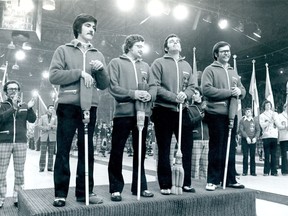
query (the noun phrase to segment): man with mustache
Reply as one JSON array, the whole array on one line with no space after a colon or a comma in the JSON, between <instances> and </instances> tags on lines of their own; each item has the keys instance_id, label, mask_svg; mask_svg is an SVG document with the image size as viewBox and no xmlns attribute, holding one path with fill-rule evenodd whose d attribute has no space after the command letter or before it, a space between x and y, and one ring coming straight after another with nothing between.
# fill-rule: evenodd
<instances>
[{"instance_id":1,"label":"man with mustache","mask_svg":"<svg viewBox=\"0 0 288 216\"><path fill-rule=\"evenodd\" d=\"M54 170L55 199L53 203L54 207L61 207L65 206L67 196L69 187L70 177L69 155L73 138L76 130L78 131L78 159L76 181L76 189L75 193L77 202L85 202L85 168L84 145L84 125L82 119L83 114L80 103L80 80L83 79L86 87L92 91L92 103L90 111L90 117L88 127L88 155L89 189L89 204L98 204L103 202L102 198L98 197L93 191L94 183L93 175L94 165L94 158L93 135L95 128L97 107L99 102L99 94L97 89L104 90L109 85L109 80L104 57L102 53L92 46L91 42L96 31L97 20L93 16L85 14L80 14L75 19L73 25L73 31L75 38L69 43L59 46L56 50L53 56L50 67L50 75L49 77L51 84L60 86L58 96L56 113L58 122L57 127L57 151Z\"/></svg>"}]
</instances>

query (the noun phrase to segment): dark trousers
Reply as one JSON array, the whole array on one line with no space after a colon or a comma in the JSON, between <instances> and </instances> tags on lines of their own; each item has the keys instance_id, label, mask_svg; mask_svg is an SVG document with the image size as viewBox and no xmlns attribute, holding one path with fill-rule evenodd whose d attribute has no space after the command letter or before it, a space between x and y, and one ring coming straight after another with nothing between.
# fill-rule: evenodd
<instances>
[{"instance_id":1,"label":"dark trousers","mask_svg":"<svg viewBox=\"0 0 288 216\"><path fill-rule=\"evenodd\" d=\"M288 140L286 141L280 141L281 155L281 173L284 174L288 174L288 165L287 158L288 144Z\"/></svg>"},{"instance_id":2,"label":"dark trousers","mask_svg":"<svg viewBox=\"0 0 288 216\"><path fill-rule=\"evenodd\" d=\"M170 149L173 132L175 135L178 142L179 117L179 113L166 108L161 107L153 108L153 117L155 132L158 148L158 162L157 173L158 177L159 185L161 189L170 189L172 186L172 175L170 161ZM193 132L191 127L186 125L183 123L182 128L181 151L183 156L182 161L184 172L184 186L191 186L191 162L192 158L193 138ZM186 111L183 111L183 122L186 122L188 117Z\"/></svg>"},{"instance_id":3,"label":"dark trousers","mask_svg":"<svg viewBox=\"0 0 288 216\"><path fill-rule=\"evenodd\" d=\"M82 121L82 109L78 106L62 104L59 104L57 110L57 118L58 122L57 129L57 151L54 169L54 177L55 193L55 197L67 197L69 187L70 177L70 171L69 158L72 141L77 128L78 140L77 144L78 148L78 158L76 178L76 189L75 193L76 197L85 197L85 168L84 145L84 125ZM96 114L97 108L93 106L90 110L90 121L88 125L88 161L89 183L89 193L93 193L92 192L94 185L93 173L94 167L94 155L93 140L93 136L96 120Z\"/></svg>"},{"instance_id":4,"label":"dark trousers","mask_svg":"<svg viewBox=\"0 0 288 216\"><path fill-rule=\"evenodd\" d=\"M124 181L122 173L123 152L124 152L125 145L130 134L130 131L132 131L132 135L133 157L133 165L132 180L131 193L137 193L138 167L138 142L139 132L137 126L137 121L136 117L118 117L113 119L112 141L112 145L108 167L109 181L109 193L122 192L124 187ZM145 119L144 127L142 131L142 140L141 163L141 191L147 190L147 182L145 173L144 164L146 149L146 140L148 121L148 116Z\"/></svg>"},{"instance_id":5,"label":"dark trousers","mask_svg":"<svg viewBox=\"0 0 288 216\"><path fill-rule=\"evenodd\" d=\"M50 141L48 136L47 141L41 141L40 146L40 157L39 166L40 170L44 170L46 165L46 161L47 149L48 151L48 163L47 168L48 170L52 170L53 166L53 159L55 147L56 142L54 141Z\"/></svg>"},{"instance_id":6,"label":"dark trousers","mask_svg":"<svg viewBox=\"0 0 288 216\"><path fill-rule=\"evenodd\" d=\"M209 134L209 142L208 165L208 172L207 183L212 183L216 185L223 183L225 164L228 137L229 127L228 129L229 120L227 115L214 114L210 114L206 112L205 115L208 124ZM234 121L234 126L231 132L231 140L229 154L228 166L227 175L227 179L226 184L234 184L237 182L235 176L236 175L235 168L235 145L236 141L235 140L237 124L237 115Z\"/></svg>"},{"instance_id":7,"label":"dark trousers","mask_svg":"<svg viewBox=\"0 0 288 216\"><path fill-rule=\"evenodd\" d=\"M271 170L271 175L276 174L277 174L276 161L277 143L277 138L265 138L261 140L263 140L264 156L264 174L269 174Z\"/></svg>"},{"instance_id":8,"label":"dark trousers","mask_svg":"<svg viewBox=\"0 0 288 216\"><path fill-rule=\"evenodd\" d=\"M256 143L254 144L248 144L246 140L246 138L242 137L241 146L242 144L243 158L243 173L247 174L248 170L248 153L250 153L250 174L255 174L255 157L256 147Z\"/></svg>"}]
</instances>

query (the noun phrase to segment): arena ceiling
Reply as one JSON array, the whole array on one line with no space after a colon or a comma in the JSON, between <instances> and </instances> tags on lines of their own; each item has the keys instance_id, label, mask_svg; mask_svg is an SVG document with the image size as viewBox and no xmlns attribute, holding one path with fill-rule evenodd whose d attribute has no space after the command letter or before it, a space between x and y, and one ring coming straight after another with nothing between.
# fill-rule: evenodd
<instances>
[{"instance_id":1,"label":"arena ceiling","mask_svg":"<svg viewBox=\"0 0 288 216\"><path fill-rule=\"evenodd\" d=\"M29 94L32 89L38 89L47 104L51 101L49 93L53 88L48 81L42 78L42 70L48 70L53 53L58 46L71 40L73 36L71 25L75 17L81 13L87 13L95 16L98 21L96 37L93 43L104 55L107 63L113 58L121 54L121 46L126 36L133 33L143 34L151 52L143 57L150 65L154 59L163 55L163 40L169 33L175 33L180 36L183 50L182 54L192 65L193 59L193 46L196 50L197 70L202 71L212 60L211 49L214 44L221 40L229 42L232 47L232 54L237 55L237 67L244 84L248 89L252 70L252 60L255 59L256 77L259 87L265 82L265 63L269 63L270 77L273 84L286 82L288 70L288 21L287 17L288 1L284 0L273 1L269 0L168 0L164 1L169 8L173 8L176 3L181 2L189 6L189 18L183 21L177 21L169 10L160 17L149 17L145 8L148 0L137 0L134 10L128 13L120 12L114 0L55 0L57 8L53 11L42 11L41 40L30 37L29 41L32 45L32 50L27 51L27 59L18 62L19 70L12 69L14 62L14 50L9 50L6 46L10 43L11 38L0 37L0 65L8 61L8 74L10 79L17 79L22 83L25 96ZM221 31L218 27L215 20L224 16L230 21L230 28ZM256 41L248 37L257 25L262 31L262 37ZM233 30L241 21L244 25L244 33ZM203 18L211 14L212 23L203 22ZM43 61L38 61L41 56ZM279 74L281 69L284 74Z\"/></svg>"}]
</instances>

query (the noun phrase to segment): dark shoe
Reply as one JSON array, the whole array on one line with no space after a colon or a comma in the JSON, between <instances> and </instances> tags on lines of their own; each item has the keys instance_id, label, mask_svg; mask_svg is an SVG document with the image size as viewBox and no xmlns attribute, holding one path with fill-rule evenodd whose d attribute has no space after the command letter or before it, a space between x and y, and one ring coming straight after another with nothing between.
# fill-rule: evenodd
<instances>
[{"instance_id":1,"label":"dark shoe","mask_svg":"<svg viewBox=\"0 0 288 216\"><path fill-rule=\"evenodd\" d=\"M14 206L17 207L18 207L18 202L14 202Z\"/></svg>"},{"instance_id":2,"label":"dark shoe","mask_svg":"<svg viewBox=\"0 0 288 216\"><path fill-rule=\"evenodd\" d=\"M118 202L122 200L122 198L120 192L115 192L111 194L111 201Z\"/></svg>"},{"instance_id":3,"label":"dark shoe","mask_svg":"<svg viewBox=\"0 0 288 216\"><path fill-rule=\"evenodd\" d=\"M234 183L236 184L228 184L227 187L229 187L237 189L244 189L245 187L245 186L239 183Z\"/></svg>"},{"instance_id":4,"label":"dark shoe","mask_svg":"<svg viewBox=\"0 0 288 216\"><path fill-rule=\"evenodd\" d=\"M257 174L255 173L250 174L253 176L257 176Z\"/></svg>"},{"instance_id":5,"label":"dark shoe","mask_svg":"<svg viewBox=\"0 0 288 216\"><path fill-rule=\"evenodd\" d=\"M46 169L50 172L53 172L53 169Z\"/></svg>"},{"instance_id":6,"label":"dark shoe","mask_svg":"<svg viewBox=\"0 0 288 216\"><path fill-rule=\"evenodd\" d=\"M243 173L242 176L247 176L247 173Z\"/></svg>"},{"instance_id":7,"label":"dark shoe","mask_svg":"<svg viewBox=\"0 0 288 216\"><path fill-rule=\"evenodd\" d=\"M103 199L102 198L97 196L95 193L91 193L90 195L89 193L89 204L99 204L103 203ZM76 200L78 202L85 202L85 197L77 197Z\"/></svg>"},{"instance_id":8,"label":"dark shoe","mask_svg":"<svg viewBox=\"0 0 288 216\"><path fill-rule=\"evenodd\" d=\"M272 176L278 176L278 174L277 173L273 173L273 174L270 175Z\"/></svg>"},{"instance_id":9,"label":"dark shoe","mask_svg":"<svg viewBox=\"0 0 288 216\"><path fill-rule=\"evenodd\" d=\"M183 189L184 193L185 192L195 193L196 192L194 188L191 186L184 186Z\"/></svg>"},{"instance_id":10,"label":"dark shoe","mask_svg":"<svg viewBox=\"0 0 288 216\"><path fill-rule=\"evenodd\" d=\"M264 173L263 176L268 176L268 174L266 173Z\"/></svg>"},{"instance_id":11,"label":"dark shoe","mask_svg":"<svg viewBox=\"0 0 288 216\"><path fill-rule=\"evenodd\" d=\"M40 169L39 172L44 172L44 169Z\"/></svg>"},{"instance_id":12,"label":"dark shoe","mask_svg":"<svg viewBox=\"0 0 288 216\"><path fill-rule=\"evenodd\" d=\"M58 207L64 207L66 203L66 199L64 198L55 198L54 203L53 201L53 206Z\"/></svg>"},{"instance_id":13,"label":"dark shoe","mask_svg":"<svg viewBox=\"0 0 288 216\"><path fill-rule=\"evenodd\" d=\"M236 176L240 176L240 174L236 172L235 175Z\"/></svg>"},{"instance_id":14,"label":"dark shoe","mask_svg":"<svg viewBox=\"0 0 288 216\"><path fill-rule=\"evenodd\" d=\"M4 202L2 201L0 201L0 207L1 209L4 205Z\"/></svg>"},{"instance_id":15,"label":"dark shoe","mask_svg":"<svg viewBox=\"0 0 288 216\"><path fill-rule=\"evenodd\" d=\"M141 192L140 195L140 196L145 197L152 197L155 195L153 193L148 190L145 190ZM137 195L137 192L133 192L132 195Z\"/></svg>"}]
</instances>

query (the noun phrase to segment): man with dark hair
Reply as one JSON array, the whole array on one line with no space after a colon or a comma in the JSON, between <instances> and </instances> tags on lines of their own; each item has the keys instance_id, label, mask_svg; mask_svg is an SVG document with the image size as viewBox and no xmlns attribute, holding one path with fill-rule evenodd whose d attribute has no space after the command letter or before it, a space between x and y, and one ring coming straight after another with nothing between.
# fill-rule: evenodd
<instances>
[{"instance_id":1,"label":"man with dark hair","mask_svg":"<svg viewBox=\"0 0 288 216\"><path fill-rule=\"evenodd\" d=\"M207 121L209 132L209 142L208 165L208 172L206 190L210 191L214 191L221 182L223 182L224 175L225 163L229 127L229 120L228 116L229 110L229 106L231 97L238 97L242 100L245 96L246 92L236 71L228 63L231 56L230 48L230 44L221 40L213 46L212 53L214 61L213 63L206 67L202 75L201 86L203 94L207 103L205 114L205 117ZM227 177L227 185L225 186L242 189L244 185L237 183L235 175L236 175L235 168L235 147L232 143L237 143L231 141ZM232 130L231 140L235 140L237 125L237 115L234 120L234 126Z\"/></svg>"},{"instance_id":2,"label":"man with dark hair","mask_svg":"<svg viewBox=\"0 0 288 216\"><path fill-rule=\"evenodd\" d=\"M170 150L172 135L174 134L178 141L179 115L179 104L192 99L192 95L194 94L195 80L192 73L192 69L188 62L180 55L181 47L180 39L176 34L172 34L167 36L164 43L164 56L155 60L151 66L151 69L156 81L157 89L157 98L154 104L152 118L154 122L155 132L158 148L158 165L157 172L160 189L163 195L167 195L171 194L172 180L172 176L170 160ZM182 140L181 150L183 155L184 180L183 191L186 192L195 192L195 189L191 185L191 163L193 143L193 134L191 126L184 123L190 121L186 107L183 111Z\"/></svg>"},{"instance_id":3,"label":"man with dark hair","mask_svg":"<svg viewBox=\"0 0 288 216\"><path fill-rule=\"evenodd\" d=\"M3 89L8 99L0 104L0 208L2 208L4 204L7 188L6 175L10 160L12 154L13 154L14 168L15 176L14 187L13 200L16 207L18 204L18 191L22 189L24 184L24 169L26 157L27 143L27 139L26 135L27 131L26 126L27 121L33 124L36 120L36 115L32 108L36 104L33 97L27 104L22 102L22 98L20 94L20 85L16 80L11 80L6 82Z\"/></svg>"},{"instance_id":4,"label":"man with dark hair","mask_svg":"<svg viewBox=\"0 0 288 216\"><path fill-rule=\"evenodd\" d=\"M131 131L132 131L132 143L134 152L133 157L133 166L131 191L133 195L137 195L138 163L138 141L139 135L137 127L136 108L136 101L147 103L144 126L142 133L141 170L141 197L152 197L155 195L148 190L145 173L144 164L146 149L146 140L148 121L148 117L150 116L151 106L156 97L156 88L153 77L150 73L150 69L148 64L142 60L144 45L144 38L140 35L133 34L126 37L123 47L124 54L117 58L112 59L108 66L108 69L110 77L110 84L109 91L115 99L115 104L112 135L112 146L108 168L111 198L112 201L122 201L121 193L124 187L124 182L122 174L122 164L124 147ZM146 90L138 90L138 83L147 83L150 87Z\"/></svg>"},{"instance_id":5,"label":"man with dark hair","mask_svg":"<svg viewBox=\"0 0 288 216\"><path fill-rule=\"evenodd\" d=\"M109 79L103 54L93 47L90 42L95 34L97 21L94 17L86 14L80 14L75 19L73 25L73 30L75 39L68 43L57 48L53 56L50 67L50 75L49 79L52 84L60 86L56 112L58 121L57 128L57 151L54 169L55 198L53 205L57 207L65 206L66 198L68 193L70 177L69 154L74 134L77 128L78 134L78 158L76 184L76 189L75 193L77 202L85 202L85 169L84 146L84 125L82 119L83 113L80 104L80 80L83 78L85 85L88 89L92 88L92 105L90 111L90 117L88 127L88 160L89 182L89 204L95 204L102 203L103 199L99 197L93 192L94 182L93 176L94 164L94 157L93 136L96 120L96 113L99 100L99 96L97 88L102 90L108 87Z\"/></svg>"},{"instance_id":6,"label":"man with dark hair","mask_svg":"<svg viewBox=\"0 0 288 216\"><path fill-rule=\"evenodd\" d=\"M53 158L55 147L56 141L56 137L57 119L54 113L54 105L49 105L46 114L45 114L41 116L37 125L39 127L40 131L40 155L39 168L39 172L43 172L45 168L46 164L46 155L48 149L48 161L47 170L51 172L53 171Z\"/></svg>"}]
</instances>

